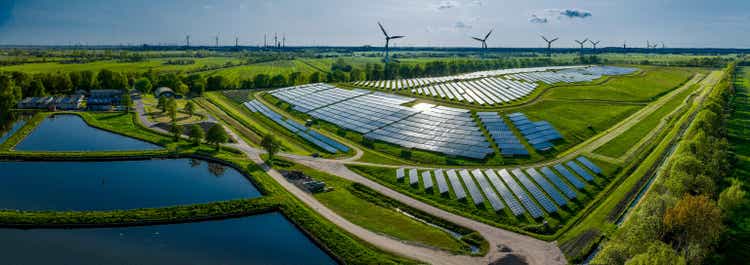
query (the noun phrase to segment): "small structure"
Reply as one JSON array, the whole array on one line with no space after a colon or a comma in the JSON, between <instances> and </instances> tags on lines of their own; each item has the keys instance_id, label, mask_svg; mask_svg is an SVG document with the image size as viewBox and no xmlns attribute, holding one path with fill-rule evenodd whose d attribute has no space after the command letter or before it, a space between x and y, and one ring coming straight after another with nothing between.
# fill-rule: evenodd
<instances>
[{"instance_id":1,"label":"small structure","mask_svg":"<svg viewBox=\"0 0 750 265\"><path fill-rule=\"evenodd\" d=\"M158 98L163 97L175 97L176 94L175 93L171 88L165 87L159 87L154 91L154 95Z\"/></svg>"},{"instance_id":2,"label":"small structure","mask_svg":"<svg viewBox=\"0 0 750 265\"><path fill-rule=\"evenodd\" d=\"M25 109L46 109L53 103L54 97L49 96L47 97L32 97L23 99L22 101L17 104L18 108Z\"/></svg>"},{"instance_id":3,"label":"small structure","mask_svg":"<svg viewBox=\"0 0 750 265\"><path fill-rule=\"evenodd\" d=\"M121 102L123 91L114 89L102 89L100 90L91 90L90 96L87 100L87 109L95 111L108 111L119 108Z\"/></svg>"}]
</instances>

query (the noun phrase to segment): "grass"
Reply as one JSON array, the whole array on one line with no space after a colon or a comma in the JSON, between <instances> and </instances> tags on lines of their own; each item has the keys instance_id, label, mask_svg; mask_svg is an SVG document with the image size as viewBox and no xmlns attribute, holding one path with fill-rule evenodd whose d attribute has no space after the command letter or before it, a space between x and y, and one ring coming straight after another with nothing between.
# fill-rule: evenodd
<instances>
[{"instance_id":1,"label":"grass","mask_svg":"<svg viewBox=\"0 0 750 265\"><path fill-rule=\"evenodd\" d=\"M184 110L185 104L190 100L186 99L176 99L175 101L177 105L178 112L175 120L177 124L184 125L199 122L205 119L206 113L200 106L196 105L195 108L194 115L190 115ZM157 108L158 100L151 95L145 95L143 98L144 109L149 120L156 123L171 123L172 119L167 112L162 112L161 109Z\"/></svg>"},{"instance_id":2,"label":"grass","mask_svg":"<svg viewBox=\"0 0 750 265\"><path fill-rule=\"evenodd\" d=\"M328 187L334 190L315 194L315 198L338 214L350 221L371 231L406 241L438 248L458 254L468 254L468 246L456 239L446 232L413 219L391 208L387 208L366 200L357 195L353 187L353 182L296 164L286 161L275 164L282 169L292 171L300 171L317 180L324 181Z\"/></svg>"},{"instance_id":3,"label":"grass","mask_svg":"<svg viewBox=\"0 0 750 265\"><path fill-rule=\"evenodd\" d=\"M630 129L618 136L596 150L594 152L604 155L615 158L621 157L643 138L656 128L659 123L663 120L671 113L675 111L686 103L689 95L691 95L700 84L697 84L676 95L662 106L640 121Z\"/></svg>"},{"instance_id":4,"label":"grass","mask_svg":"<svg viewBox=\"0 0 750 265\"><path fill-rule=\"evenodd\" d=\"M205 72L208 76L217 75L223 76L233 82L238 82L243 79L253 78L255 75L264 74L272 76L274 75L281 74L286 76L293 72L300 72L307 76L314 72L318 71L317 69L299 60L281 60L277 61L266 62L240 66L233 67L212 71ZM329 70L331 65L329 65L323 69ZM321 65L322 68L325 65Z\"/></svg>"},{"instance_id":5,"label":"grass","mask_svg":"<svg viewBox=\"0 0 750 265\"><path fill-rule=\"evenodd\" d=\"M599 100L608 101L648 102L653 100L684 83L692 76L695 70L693 69L658 67L644 67L638 66L643 70L643 74L639 74L609 79L605 84L590 86L567 86L557 87L551 90L545 97L551 99Z\"/></svg>"}]
</instances>

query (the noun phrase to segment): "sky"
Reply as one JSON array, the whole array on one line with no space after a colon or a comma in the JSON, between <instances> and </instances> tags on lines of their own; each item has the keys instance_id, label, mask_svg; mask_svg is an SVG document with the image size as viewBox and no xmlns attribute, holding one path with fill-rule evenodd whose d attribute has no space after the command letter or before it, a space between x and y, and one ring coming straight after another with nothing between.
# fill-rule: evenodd
<instances>
[{"instance_id":1,"label":"sky","mask_svg":"<svg viewBox=\"0 0 750 265\"><path fill-rule=\"evenodd\" d=\"M591 0L573 1L551 0L389 0L375 1L353 0L57 0L0 0L0 45L62 45L77 44L100 45L183 44L186 35L190 35L192 44L213 45L215 36L219 36L221 45L233 45L236 36L242 45L261 45L265 33L271 40L276 32L279 37L286 36L288 46L339 46L384 45L384 37L376 25L380 20L391 35L404 35L408 37L391 42L396 46L479 47L480 43L469 37L482 37L490 30L495 30L486 43L491 47L542 47L546 45L538 35L560 37L554 47L575 47L574 40L587 38L601 41L598 47L615 46L644 47L647 41L673 47L750 48L750 0Z\"/></svg>"}]
</instances>

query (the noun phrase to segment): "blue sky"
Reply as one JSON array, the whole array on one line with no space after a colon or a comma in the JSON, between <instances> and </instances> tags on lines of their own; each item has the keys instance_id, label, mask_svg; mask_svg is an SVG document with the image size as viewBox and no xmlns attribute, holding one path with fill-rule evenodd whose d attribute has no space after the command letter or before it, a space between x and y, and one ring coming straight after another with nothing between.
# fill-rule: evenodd
<instances>
[{"instance_id":1,"label":"blue sky","mask_svg":"<svg viewBox=\"0 0 750 265\"><path fill-rule=\"evenodd\" d=\"M663 42L669 47L727 47L750 48L750 0L701 1L697 0L590 0L586 1L528 0L505 1L501 0L417 0L403 1L393 0L373 1L351 0L228 0L224 1L202 0L0 0L0 44L31 44L40 45L82 43L103 44L182 43L186 34L192 35L192 43L212 44L214 36L219 35L222 44L233 44L236 35L243 45L257 45L263 42L263 34L286 34L289 45L382 45L383 40L376 23L380 20L392 34L407 35L405 39L396 41L396 46L480 46L469 36L479 36L494 28L495 32L488 42L489 47L540 47L545 45L537 35L542 34L561 37L556 47L573 47L575 39L591 38L602 41L600 46L621 46L624 40L631 46L644 46L646 41Z\"/></svg>"}]
</instances>

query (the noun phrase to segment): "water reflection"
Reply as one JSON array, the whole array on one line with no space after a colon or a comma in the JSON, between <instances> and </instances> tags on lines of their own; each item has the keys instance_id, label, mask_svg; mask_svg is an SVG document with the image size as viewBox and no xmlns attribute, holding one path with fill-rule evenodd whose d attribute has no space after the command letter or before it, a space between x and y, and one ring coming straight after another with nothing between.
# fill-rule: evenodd
<instances>
[{"instance_id":1,"label":"water reflection","mask_svg":"<svg viewBox=\"0 0 750 265\"><path fill-rule=\"evenodd\" d=\"M32 115L27 113L23 113L9 112L4 113L0 112L0 144L4 143L4 142L18 130L25 125L28 120Z\"/></svg>"}]
</instances>

